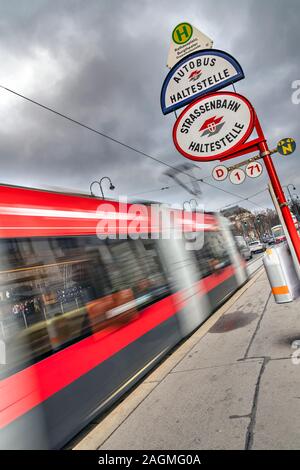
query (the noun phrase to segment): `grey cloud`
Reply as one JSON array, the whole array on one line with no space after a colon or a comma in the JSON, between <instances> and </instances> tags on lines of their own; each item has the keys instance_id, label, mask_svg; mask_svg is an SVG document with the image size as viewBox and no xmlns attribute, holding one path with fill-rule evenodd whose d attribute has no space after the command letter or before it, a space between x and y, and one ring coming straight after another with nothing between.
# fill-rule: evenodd
<instances>
[{"instance_id":1,"label":"grey cloud","mask_svg":"<svg viewBox=\"0 0 300 470\"><path fill-rule=\"evenodd\" d=\"M248 96L253 103L263 124L271 146L285 134L297 137L299 133L299 107L291 103L291 82L300 77L298 45L300 32L297 24L300 8L299 1L257 0L204 2L199 0L189 1L188 7L178 0L154 2L143 0L84 0L36 1L6 1L0 4L0 55L2 66L0 83L10 87L7 77L14 75L18 77L18 91L90 125L172 165L184 162L175 149L171 137L175 115L163 116L160 110L159 99L161 86L167 71L165 66L172 28L180 21L187 20L214 38L215 47L230 51L240 61L246 73L246 79L236 85L237 91ZM90 182L104 175L110 175L116 187L116 194L145 193L141 197L173 202L182 202L188 195L179 188L172 188L168 191L147 192L173 183L164 174L164 167L15 97L10 97L11 109L4 108L6 113L18 113L13 125L0 127L0 145L2 181L36 186L57 185L88 191ZM227 182L214 184L235 194L231 196L211 187L203 186L204 200L208 209L215 209L237 200L240 194L246 197L267 185L267 177L265 173L261 178L236 187ZM284 183L292 182L300 187L299 164L296 155L287 159L276 157L276 165ZM57 69L57 79L53 68L54 83L39 80L39 51L46 52ZM24 85L17 60L5 67L6 56L22 61L33 61L36 73L33 86ZM201 163L198 176L208 176L214 164ZM263 206L271 206L267 192L253 200ZM255 209L255 205L245 201L244 206Z\"/></svg>"}]
</instances>

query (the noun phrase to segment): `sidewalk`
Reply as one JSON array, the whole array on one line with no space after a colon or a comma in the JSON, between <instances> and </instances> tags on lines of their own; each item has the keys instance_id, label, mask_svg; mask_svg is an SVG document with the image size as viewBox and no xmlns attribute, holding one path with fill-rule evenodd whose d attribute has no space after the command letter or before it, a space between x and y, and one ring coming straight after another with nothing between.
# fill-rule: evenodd
<instances>
[{"instance_id":1,"label":"sidewalk","mask_svg":"<svg viewBox=\"0 0 300 470\"><path fill-rule=\"evenodd\" d=\"M74 449L139 449L171 449L300 449L300 365L294 365L291 356L296 350L291 347L293 340L300 337L300 300L290 304L277 305L270 294L270 287L264 272L260 270L251 281L206 322L202 327L153 372L122 402L76 445Z\"/></svg>"}]
</instances>

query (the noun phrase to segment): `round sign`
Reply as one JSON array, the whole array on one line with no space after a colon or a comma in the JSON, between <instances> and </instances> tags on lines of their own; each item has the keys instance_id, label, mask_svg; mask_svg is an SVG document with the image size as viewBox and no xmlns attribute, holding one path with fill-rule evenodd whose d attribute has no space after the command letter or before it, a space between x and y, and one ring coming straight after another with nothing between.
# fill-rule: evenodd
<instances>
[{"instance_id":1,"label":"round sign","mask_svg":"<svg viewBox=\"0 0 300 470\"><path fill-rule=\"evenodd\" d=\"M230 180L232 184L238 185L243 183L246 177L244 170L240 169L235 169L230 172L229 177Z\"/></svg>"},{"instance_id":2,"label":"round sign","mask_svg":"<svg viewBox=\"0 0 300 470\"><path fill-rule=\"evenodd\" d=\"M222 181L226 179L228 175L228 169L223 165L217 165L213 170L212 175L214 179L218 181Z\"/></svg>"},{"instance_id":3,"label":"round sign","mask_svg":"<svg viewBox=\"0 0 300 470\"><path fill-rule=\"evenodd\" d=\"M253 178L259 177L262 173L263 171L263 167L261 163L257 162L252 162L247 165L245 170L248 177Z\"/></svg>"},{"instance_id":4,"label":"round sign","mask_svg":"<svg viewBox=\"0 0 300 470\"><path fill-rule=\"evenodd\" d=\"M172 33L172 37L173 41L177 44L184 44L191 39L193 32L193 27L188 23L179 23L174 29Z\"/></svg>"},{"instance_id":5,"label":"round sign","mask_svg":"<svg viewBox=\"0 0 300 470\"><path fill-rule=\"evenodd\" d=\"M193 101L181 114L176 121L173 130L173 137L174 143L178 151L187 158L198 161L213 161L229 155L239 148L239 146L245 142L252 132L254 125L254 111L248 100L242 96L238 94L230 92L221 92L211 94Z\"/></svg>"},{"instance_id":6,"label":"round sign","mask_svg":"<svg viewBox=\"0 0 300 470\"><path fill-rule=\"evenodd\" d=\"M280 140L277 145L277 150L282 156L288 155L294 152L296 148L296 143L294 139L292 138L286 138L281 140Z\"/></svg>"}]
</instances>

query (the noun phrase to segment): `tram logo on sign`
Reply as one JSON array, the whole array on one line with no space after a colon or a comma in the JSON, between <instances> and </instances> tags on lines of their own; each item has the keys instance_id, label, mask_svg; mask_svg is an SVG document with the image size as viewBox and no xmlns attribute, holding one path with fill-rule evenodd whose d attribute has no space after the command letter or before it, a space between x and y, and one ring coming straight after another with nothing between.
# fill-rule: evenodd
<instances>
[{"instance_id":1,"label":"tram logo on sign","mask_svg":"<svg viewBox=\"0 0 300 470\"><path fill-rule=\"evenodd\" d=\"M214 117L206 120L199 130L200 131L205 131L201 134L201 138L202 137L206 135L212 136L218 133L221 129L225 123L226 122L220 123L220 122L223 118L223 116L222 116L218 118L215 115Z\"/></svg>"},{"instance_id":2,"label":"tram logo on sign","mask_svg":"<svg viewBox=\"0 0 300 470\"><path fill-rule=\"evenodd\" d=\"M214 49L205 49L188 55L178 62L169 72L163 84L161 95L161 106L163 114L167 114L188 104L197 98L225 87L244 78L244 73L237 61L230 55L222 51Z\"/></svg>"},{"instance_id":3,"label":"tram logo on sign","mask_svg":"<svg viewBox=\"0 0 300 470\"><path fill-rule=\"evenodd\" d=\"M173 137L174 143L178 151L187 158L198 161L211 161L220 159L233 153L241 144L245 143L252 132L254 127L254 111L251 105L246 98L238 94L230 92L225 92L221 93L214 93L199 99L190 104L181 114L175 123L173 130Z\"/></svg>"},{"instance_id":4,"label":"tram logo on sign","mask_svg":"<svg viewBox=\"0 0 300 470\"><path fill-rule=\"evenodd\" d=\"M197 81L200 77L202 73L202 71L200 70L196 70L192 72L191 73L189 76L189 81Z\"/></svg>"}]
</instances>

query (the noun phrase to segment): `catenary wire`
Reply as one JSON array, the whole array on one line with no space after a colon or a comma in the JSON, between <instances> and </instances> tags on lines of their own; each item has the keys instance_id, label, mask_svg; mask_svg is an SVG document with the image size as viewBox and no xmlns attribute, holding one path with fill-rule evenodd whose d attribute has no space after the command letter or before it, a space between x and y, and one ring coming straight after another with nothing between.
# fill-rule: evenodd
<instances>
[{"instance_id":1,"label":"catenary wire","mask_svg":"<svg viewBox=\"0 0 300 470\"><path fill-rule=\"evenodd\" d=\"M121 146L163 165L169 168L177 171L175 167L151 155L121 141L79 121L74 119L67 115L60 112L26 96L16 91L4 86L0 84L0 87L8 92L13 94L25 100L50 112L77 125L82 127L107 139ZM203 183L218 190L228 194L235 197L238 195L213 184L203 180L211 176L198 179L192 175L186 172L181 171L181 173L195 180ZM261 207L253 201L247 198L241 196L239 200L247 200L251 203L259 207Z\"/></svg>"}]
</instances>

